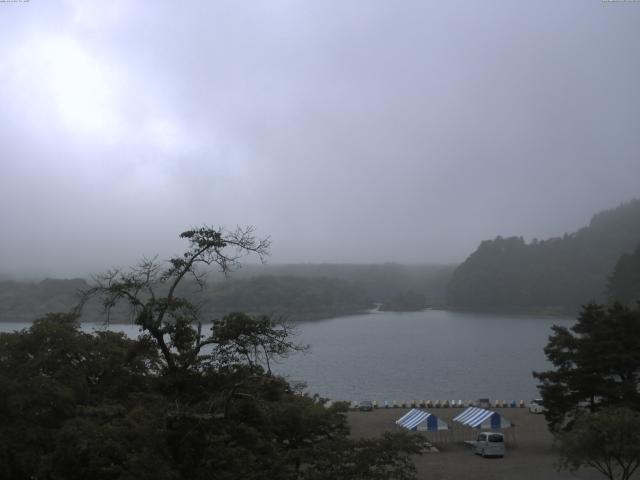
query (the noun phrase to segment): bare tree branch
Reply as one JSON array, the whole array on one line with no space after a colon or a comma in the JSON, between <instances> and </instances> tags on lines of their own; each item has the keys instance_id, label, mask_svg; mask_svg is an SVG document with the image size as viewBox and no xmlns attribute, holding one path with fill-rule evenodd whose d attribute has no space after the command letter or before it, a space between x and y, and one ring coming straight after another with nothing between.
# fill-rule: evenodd
<instances>
[{"instance_id":1,"label":"bare tree branch","mask_svg":"<svg viewBox=\"0 0 640 480\"><path fill-rule=\"evenodd\" d=\"M201 226L180 233L180 237L188 241L188 247L185 252L164 262L158 261L158 257L144 258L126 272L114 269L94 278L94 285L82 293L76 312L79 313L89 300L96 298L101 301L107 324L111 321L113 308L122 303L127 306L134 323L138 325L156 341L169 370L180 367L188 368L196 362L201 349L212 342L203 341L197 307L189 301L177 295L178 288L187 276L191 277L201 291L205 286L208 267L215 266L226 276L240 266L239 259L255 253L263 263L270 246L270 238L258 239L255 235L253 227L238 227L232 232L219 227Z\"/></svg>"}]
</instances>

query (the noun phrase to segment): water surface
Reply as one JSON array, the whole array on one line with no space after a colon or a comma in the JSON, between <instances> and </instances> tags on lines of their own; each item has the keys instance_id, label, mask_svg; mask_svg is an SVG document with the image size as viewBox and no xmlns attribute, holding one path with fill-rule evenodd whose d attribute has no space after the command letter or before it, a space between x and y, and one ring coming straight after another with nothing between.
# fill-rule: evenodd
<instances>
[{"instance_id":1,"label":"water surface","mask_svg":"<svg viewBox=\"0 0 640 480\"><path fill-rule=\"evenodd\" d=\"M480 397L489 397L493 399L528 399L537 396L536 382L530 373L549 368L543 351L553 324L572 325L573 319L564 319L426 310L411 313L375 312L366 315L343 317L299 325L299 341L311 345L309 354L293 356L280 364L277 370L292 380L306 380L309 390L331 398L346 399L410 400L415 399L474 399Z\"/></svg>"},{"instance_id":2,"label":"water surface","mask_svg":"<svg viewBox=\"0 0 640 480\"><path fill-rule=\"evenodd\" d=\"M467 400L482 397L510 400L529 399L537 396L536 383L530 372L549 368L543 352L553 324L572 325L573 319L454 312L435 310L409 313L376 312L297 324L297 342L310 345L308 353L293 355L275 365L274 369L292 381L306 381L309 392L336 399L354 400L363 399L391 400L458 399ZM30 324L22 322L0 323L0 330L5 331L27 328ZM122 330L133 337L138 333L137 327L130 325L112 325L112 329ZM103 328L96 324L82 324L85 331Z\"/></svg>"}]
</instances>

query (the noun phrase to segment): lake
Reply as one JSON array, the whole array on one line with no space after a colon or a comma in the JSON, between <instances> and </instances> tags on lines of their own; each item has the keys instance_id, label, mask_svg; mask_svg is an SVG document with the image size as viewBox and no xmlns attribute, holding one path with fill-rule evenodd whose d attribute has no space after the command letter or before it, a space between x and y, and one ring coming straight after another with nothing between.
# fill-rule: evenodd
<instances>
[{"instance_id":1,"label":"lake","mask_svg":"<svg viewBox=\"0 0 640 480\"><path fill-rule=\"evenodd\" d=\"M471 400L481 397L509 400L527 400L537 396L536 382L530 372L549 368L543 352L553 324L568 326L574 323L574 319L427 310L409 313L377 312L297 324L297 342L310 345L308 353L292 355L278 363L273 369L293 381L306 381L309 392L333 399L348 400L374 399L379 401L434 400ZM27 323L10 323L0 323L0 330L7 331L28 327ZM113 328L135 335L138 327L114 324ZM94 324L83 324L85 330L100 328Z\"/></svg>"}]
</instances>

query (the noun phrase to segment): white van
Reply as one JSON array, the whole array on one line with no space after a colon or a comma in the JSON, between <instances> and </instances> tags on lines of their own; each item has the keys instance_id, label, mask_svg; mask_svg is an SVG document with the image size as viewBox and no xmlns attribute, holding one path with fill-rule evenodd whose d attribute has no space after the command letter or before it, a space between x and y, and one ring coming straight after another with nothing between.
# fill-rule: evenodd
<instances>
[{"instance_id":1,"label":"white van","mask_svg":"<svg viewBox=\"0 0 640 480\"><path fill-rule=\"evenodd\" d=\"M504 437L502 433L490 432L484 432L479 434L472 447L474 454L478 454L484 457L493 456L500 457L504 457L506 449L505 446Z\"/></svg>"},{"instance_id":2,"label":"white van","mask_svg":"<svg viewBox=\"0 0 640 480\"><path fill-rule=\"evenodd\" d=\"M529 404L529 411L530 413L539 414L544 413L545 410L542 399L538 398L539 399L533 399Z\"/></svg>"}]
</instances>

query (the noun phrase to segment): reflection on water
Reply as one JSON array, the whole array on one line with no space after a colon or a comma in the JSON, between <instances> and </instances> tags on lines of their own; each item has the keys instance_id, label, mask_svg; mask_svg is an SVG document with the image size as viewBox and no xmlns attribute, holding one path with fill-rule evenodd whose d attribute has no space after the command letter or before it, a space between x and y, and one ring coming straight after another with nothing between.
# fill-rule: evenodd
<instances>
[{"instance_id":1,"label":"reflection on water","mask_svg":"<svg viewBox=\"0 0 640 480\"><path fill-rule=\"evenodd\" d=\"M529 399L536 396L536 384L530 372L548 368L543 351L553 324L570 325L573 319L546 318L427 310L412 313L373 312L367 314L297 324L298 341L311 347L308 353L294 355L280 362L274 369L293 381L305 381L310 392L326 397L345 400L368 399L386 400L457 399L467 400L482 397L509 400ZM0 331L10 331L27 327L27 323L0 323ZM112 325L113 329L122 330L132 336L137 335L137 327L130 325ZM95 324L84 324L83 329L88 332L101 326Z\"/></svg>"}]
</instances>

